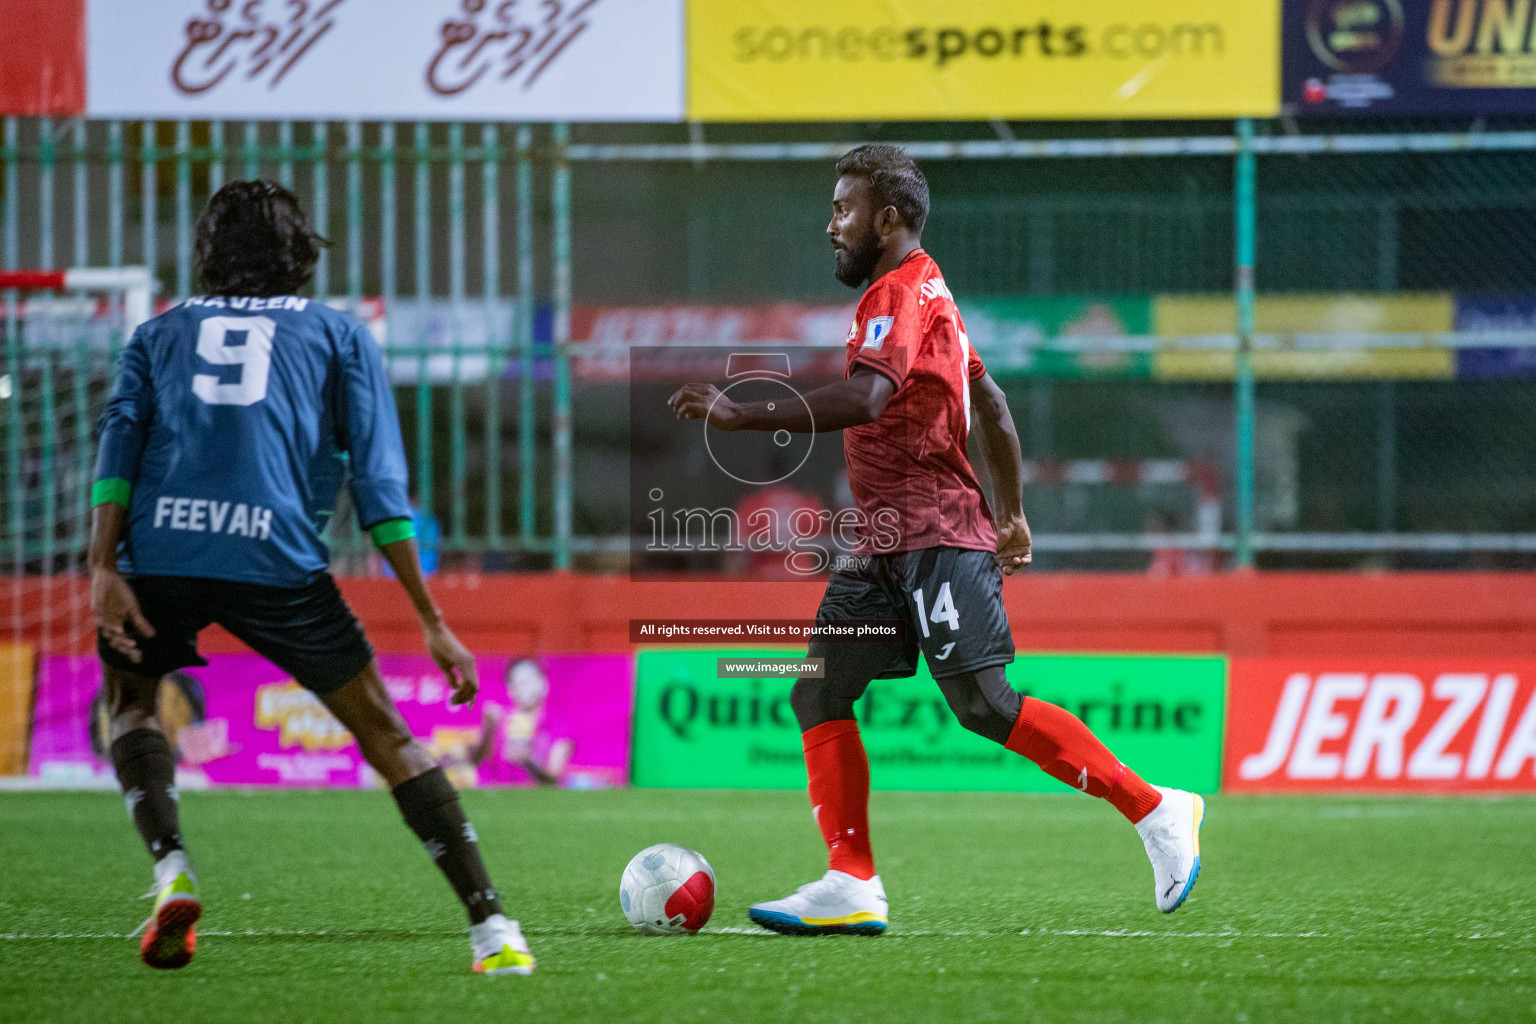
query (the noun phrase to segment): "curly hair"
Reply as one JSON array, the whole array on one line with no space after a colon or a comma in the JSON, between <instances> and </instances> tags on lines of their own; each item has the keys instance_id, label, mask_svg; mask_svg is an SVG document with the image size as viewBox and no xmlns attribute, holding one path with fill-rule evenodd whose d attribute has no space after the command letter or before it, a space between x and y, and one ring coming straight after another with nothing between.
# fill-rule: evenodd
<instances>
[{"instance_id":1,"label":"curly hair","mask_svg":"<svg viewBox=\"0 0 1536 1024\"><path fill-rule=\"evenodd\" d=\"M195 252L204 289L211 295L263 297L295 294L310 280L322 247L330 243L314 231L295 194L270 180L231 181L211 197L195 227Z\"/></svg>"},{"instance_id":2,"label":"curly hair","mask_svg":"<svg viewBox=\"0 0 1536 1024\"><path fill-rule=\"evenodd\" d=\"M866 144L850 151L837 162L835 170L838 177L853 176L867 180L878 207L893 206L904 222L913 232L920 235L929 212L930 196L927 180L913 158L898 146L887 144Z\"/></svg>"}]
</instances>

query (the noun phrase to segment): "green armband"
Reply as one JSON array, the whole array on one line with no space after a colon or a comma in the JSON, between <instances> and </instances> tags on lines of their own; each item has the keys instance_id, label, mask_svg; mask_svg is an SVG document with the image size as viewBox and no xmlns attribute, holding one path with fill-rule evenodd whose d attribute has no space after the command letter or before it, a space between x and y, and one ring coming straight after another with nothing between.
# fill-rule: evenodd
<instances>
[{"instance_id":1,"label":"green armband","mask_svg":"<svg viewBox=\"0 0 1536 1024\"><path fill-rule=\"evenodd\" d=\"M379 523L372 527L370 531L373 542L376 546L381 548L387 545L416 537L413 520L406 518L396 518Z\"/></svg>"},{"instance_id":2,"label":"green armband","mask_svg":"<svg viewBox=\"0 0 1536 1024\"><path fill-rule=\"evenodd\" d=\"M91 497L92 507L108 503L114 503L130 508L131 484L127 480L120 478L109 478L96 481L92 486Z\"/></svg>"}]
</instances>

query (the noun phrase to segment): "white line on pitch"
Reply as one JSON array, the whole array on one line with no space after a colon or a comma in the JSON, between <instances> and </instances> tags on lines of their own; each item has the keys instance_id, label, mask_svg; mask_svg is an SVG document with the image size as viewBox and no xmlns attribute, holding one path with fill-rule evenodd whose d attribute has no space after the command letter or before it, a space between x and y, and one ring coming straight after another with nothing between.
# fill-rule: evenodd
<instances>
[{"instance_id":1,"label":"white line on pitch","mask_svg":"<svg viewBox=\"0 0 1536 1024\"><path fill-rule=\"evenodd\" d=\"M1293 939L1327 938L1329 933L1314 932L1298 933L1247 933L1236 931L1208 932L1164 932L1158 931L1025 929L1020 931L959 931L899 930L888 933L893 937L974 937L1043 936L1124 938L1215 939L1250 938ZM736 927L706 928L705 934L753 935L776 938L778 934L767 930Z\"/></svg>"},{"instance_id":2,"label":"white line on pitch","mask_svg":"<svg viewBox=\"0 0 1536 1024\"><path fill-rule=\"evenodd\" d=\"M891 933L892 937L986 937L1032 936L1126 938L1205 939L1261 938L1270 939L1305 939L1330 937L1328 933L1315 932L1297 933L1247 933L1236 931L1208 932L1169 932L1151 931L1058 929L1025 929L1020 931L900 930ZM199 930L200 937L367 937L377 932L360 930L249 929L245 930ZM0 941L87 940L94 939L123 939L134 937L126 933L0 933ZM705 934L741 935L773 938L779 935L765 929L726 926L706 929ZM422 938L447 938L443 932L421 932ZM530 928L524 930L530 934L539 934L549 929ZM1480 934L1466 938L1484 938Z\"/></svg>"}]
</instances>

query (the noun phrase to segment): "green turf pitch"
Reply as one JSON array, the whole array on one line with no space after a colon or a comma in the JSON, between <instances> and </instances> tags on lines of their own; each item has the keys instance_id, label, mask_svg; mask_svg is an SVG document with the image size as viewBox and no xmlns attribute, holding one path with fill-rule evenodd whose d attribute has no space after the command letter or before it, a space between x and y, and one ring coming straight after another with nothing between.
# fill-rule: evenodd
<instances>
[{"instance_id":1,"label":"green turf pitch","mask_svg":"<svg viewBox=\"0 0 1536 1024\"><path fill-rule=\"evenodd\" d=\"M205 895L204 937L191 967L165 975L142 968L128 934L145 914L149 865L116 795L0 793L0 1021L398 1022L482 1020L807 1022L812 1021L1536 1021L1536 800L1212 798L1204 836L1205 871L1188 905L1170 918L1155 912L1149 868L1136 835L1106 804L1074 796L875 794L871 820L894 922L884 938L791 938L758 933L745 918L750 901L780 896L822 872L822 851L802 795L788 792L471 792L465 799L510 912L522 919L540 964L533 978L473 977L459 908L383 792L186 794L182 819ZM618 875L631 854L655 841L675 841L704 851L719 875L719 906L700 937L650 939L632 933L617 907Z\"/></svg>"}]
</instances>

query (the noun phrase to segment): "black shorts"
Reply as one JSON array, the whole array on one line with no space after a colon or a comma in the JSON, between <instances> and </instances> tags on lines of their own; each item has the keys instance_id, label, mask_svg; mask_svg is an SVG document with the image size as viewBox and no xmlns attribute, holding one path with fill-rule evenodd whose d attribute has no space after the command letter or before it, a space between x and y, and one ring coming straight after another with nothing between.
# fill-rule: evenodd
<instances>
[{"instance_id":1,"label":"black shorts","mask_svg":"<svg viewBox=\"0 0 1536 1024\"><path fill-rule=\"evenodd\" d=\"M157 632L153 638L139 637L130 623L128 630L137 642L143 660L135 664L98 636L98 652L106 665L154 679L181 668L208 664L197 650L197 633L215 622L319 696L335 691L370 664L375 652L330 575L324 572L307 585L291 588L195 577L138 576L127 579L145 616Z\"/></svg>"},{"instance_id":2,"label":"black shorts","mask_svg":"<svg viewBox=\"0 0 1536 1024\"><path fill-rule=\"evenodd\" d=\"M881 643L813 639L807 657L826 657L826 678L842 680L909 677L915 674L919 649L936 679L1012 663L1016 652L1001 596L1002 575L993 552L946 547L935 547L900 553L868 556L868 561L831 573L816 621L900 620L907 626L902 642Z\"/></svg>"}]
</instances>

